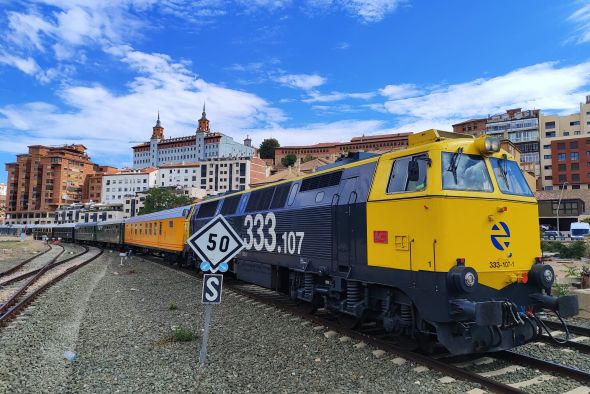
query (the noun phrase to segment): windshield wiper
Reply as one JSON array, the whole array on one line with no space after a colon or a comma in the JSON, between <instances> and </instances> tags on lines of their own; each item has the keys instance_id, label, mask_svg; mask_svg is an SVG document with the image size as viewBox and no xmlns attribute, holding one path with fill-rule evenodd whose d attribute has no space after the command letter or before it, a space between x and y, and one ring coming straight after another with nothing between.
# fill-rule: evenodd
<instances>
[{"instance_id":1,"label":"windshield wiper","mask_svg":"<svg viewBox=\"0 0 590 394\"><path fill-rule=\"evenodd\" d=\"M458 183L457 174L457 170L460 157L463 151L463 147L459 147L456 152L455 152L451 158L450 164L447 170L447 171L452 172L455 183L456 184Z\"/></svg>"},{"instance_id":2,"label":"windshield wiper","mask_svg":"<svg viewBox=\"0 0 590 394\"><path fill-rule=\"evenodd\" d=\"M509 182L507 176L507 168L508 162L507 157L504 156L502 159L499 159L500 163L499 162L500 172L501 176L506 186L507 190L510 190L510 187Z\"/></svg>"}]
</instances>

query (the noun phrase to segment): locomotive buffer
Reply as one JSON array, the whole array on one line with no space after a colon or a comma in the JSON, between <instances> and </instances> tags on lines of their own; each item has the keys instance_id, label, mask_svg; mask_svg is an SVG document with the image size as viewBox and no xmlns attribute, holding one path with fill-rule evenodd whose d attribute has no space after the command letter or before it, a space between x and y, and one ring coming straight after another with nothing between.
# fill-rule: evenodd
<instances>
[{"instance_id":1,"label":"locomotive buffer","mask_svg":"<svg viewBox=\"0 0 590 394\"><path fill-rule=\"evenodd\" d=\"M202 261L201 268L204 272L210 271L212 273L205 273L203 278L202 301L205 311L203 339L199 359L200 365L204 366L206 358L209 332L212 315L212 306L221 302L221 298L223 279L223 274L216 274L217 271L224 272L227 270L227 262L241 251L245 246L243 241L222 215L218 215L210 221L188 239L187 243Z\"/></svg>"}]
</instances>

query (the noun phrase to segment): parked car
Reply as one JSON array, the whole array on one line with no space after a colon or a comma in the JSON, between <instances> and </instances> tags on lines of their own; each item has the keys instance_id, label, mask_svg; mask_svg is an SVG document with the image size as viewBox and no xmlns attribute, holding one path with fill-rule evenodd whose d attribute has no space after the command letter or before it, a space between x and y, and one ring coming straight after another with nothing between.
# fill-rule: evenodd
<instances>
[{"instance_id":1,"label":"parked car","mask_svg":"<svg viewBox=\"0 0 590 394\"><path fill-rule=\"evenodd\" d=\"M557 237L561 237L563 236L562 234L557 232L557 231L552 230L548 230L543 233L543 237L547 239L557 239Z\"/></svg>"}]
</instances>

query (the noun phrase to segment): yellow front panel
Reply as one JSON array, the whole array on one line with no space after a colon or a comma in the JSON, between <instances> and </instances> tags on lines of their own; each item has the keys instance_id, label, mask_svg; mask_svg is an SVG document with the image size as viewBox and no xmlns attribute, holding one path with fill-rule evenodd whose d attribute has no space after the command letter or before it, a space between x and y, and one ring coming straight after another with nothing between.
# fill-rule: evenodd
<instances>
[{"instance_id":1,"label":"yellow front panel","mask_svg":"<svg viewBox=\"0 0 590 394\"><path fill-rule=\"evenodd\" d=\"M473 267L478 273L480 283L499 290L511 283L528 270L540 254L537 205L533 197L515 196L501 193L492 175L493 192L454 191L442 189L441 151L430 146L382 156L379 162L367 206L367 223L368 265L405 270L447 272L456 262L457 258L465 258L467 266ZM432 160L424 190L387 194L387 187L394 159L411 154L427 153ZM387 243L375 242L374 231L387 232ZM464 144L466 154L477 154L471 145ZM457 149L455 144L449 149L453 152ZM489 163L485 163L491 176Z\"/></svg>"}]
</instances>

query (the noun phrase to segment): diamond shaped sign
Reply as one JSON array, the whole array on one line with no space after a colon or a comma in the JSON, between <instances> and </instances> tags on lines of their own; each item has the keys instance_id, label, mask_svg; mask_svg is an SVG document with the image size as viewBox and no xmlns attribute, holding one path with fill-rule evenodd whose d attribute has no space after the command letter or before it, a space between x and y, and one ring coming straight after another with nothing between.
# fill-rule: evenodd
<instances>
[{"instance_id":1,"label":"diamond shaped sign","mask_svg":"<svg viewBox=\"0 0 590 394\"><path fill-rule=\"evenodd\" d=\"M243 241L227 221L222 215L218 215L209 222L187 240L189 245L202 260L209 263L211 267L211 272L215 273L221 263L227 262L241 251L244 247Z\"/></svg>"}]
</instances>

